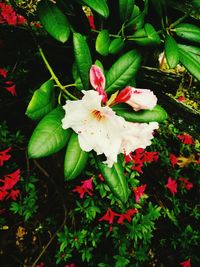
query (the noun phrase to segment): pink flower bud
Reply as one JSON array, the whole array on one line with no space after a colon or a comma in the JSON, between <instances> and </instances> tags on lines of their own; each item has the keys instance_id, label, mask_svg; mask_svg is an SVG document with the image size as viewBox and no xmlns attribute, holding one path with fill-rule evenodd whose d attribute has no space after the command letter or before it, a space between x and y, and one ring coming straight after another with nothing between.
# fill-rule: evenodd
<instances>
[{"instance_id":1,"label":"pink flower bud","mask_svg":"<svg viewBox=\"0 0 200 267\"><path fill-rule=\"evenodd\" d=\"M105 86L105 79L104 75L102 71L98 66L94 65L92 65L92 67L90 69L90 82L92 86L99 94L100 95L102 95L102 101L104 104L107 100L107 95L105 91L104 92Z\"/></svg>"},{"instance_id":2,"label":"pink flower bud","mask_svg":"<svg viewBox=\"0 0 200 267\"><path fill-rule=\"evenodd\" d=\"M150 109L150 110L154 108L157 102L157 98L151 90L147 89L140 89L132 87L128 86L130 87L127 87L121 91L115 100L115 103L118 103L123 102L128 104L136 111L138 111L144 109Z\"/></svg>"}]
</instances>

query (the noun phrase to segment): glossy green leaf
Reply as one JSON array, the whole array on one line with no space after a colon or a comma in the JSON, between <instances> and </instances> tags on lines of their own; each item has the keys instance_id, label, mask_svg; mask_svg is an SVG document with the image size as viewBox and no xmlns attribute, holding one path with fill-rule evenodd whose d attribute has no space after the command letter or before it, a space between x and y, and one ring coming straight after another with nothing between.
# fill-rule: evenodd
<instances>
[{"instance_id":1,"label":"glossy green leaf","mask_svg":"<svg viewBox=\"0 0 200 267\"><path fill-rule=\"evenodd\" d=\"M156 0L151 0L152 3L154 8L158 15L162 18L165 16L166 12L166 4L165 0L158 0L160 1Z\"/></svg>"},{"instance_id":2,"label":"glossy green leaf","mask_svg":"<svg viewBox=\"0 0 200 267\"><path fill-rule=\"evenodd\" d=\"M134 7L134 2L136 1L132 0L119 0L119 12L121 21L124 22L130 18L132 14L132 11Z\"/></svg>"},{"instance_id":3,"label":"glossy green leaf","mask_svg":"<svg viewBox=\"0 0 200 267\"><path fill-rule=\"evenodd\" d=\"M57 6L49 1L45 0L40 2L37 7L37 13L40 21L46 31L54 38L59 41L63 43L66 42L69 36L70 32L70 26L66 16L65 15Z\"/></svg>"},{"instance_id":4,"label":"glossy green leaf","mask_svg":"<svg viewBox=\"0 0 200 267\"><path fill-rule=\"evenodd\" d=\"M120 200L124 203L126 203L128 199L129 193L128 184L121 161L119 155L118 157L118 162L116 163L110 168L105 164L104 164L98 159L97 158L97 163L100 171L103 176L106 183L110 189L113 194Z\"/></svg>"},{"instance_id":5,"label":"glossy green leaf","mask_svg":"<svg viewBox=\"0 0 200 267\"><path fill-rule=\"evenodd\" d=\"M164 47L166 59L168 64L170 68L175 68L177 65L179 61L179 55L178 46L175 40L172 36L168 35L165 38L165 47Z\"/></svg>"},{"instance_id":6,"label":"glossy green leaf","mask_svg":"<svg viewBox=\"0 0 200 267\"><path fill-rule=\"evenodd\" d=\"M26 111L26 115L30 118L34 120L38 120L40 119L52 110L55 106L55 99L54 88L54 84L52 80L49 80L43 84L42 85L40 88L35 91L29 103Z\"/></svg>"},{"instance_id":7,"label":"glossy green leaf","mask_svg":"<svg viewBox=\"0 0 200 267\"><path fill-rule=\"evenodd\" d=\"M161 40L158 34L155 29L150 23L146 23L144 26L144 28L138 30L128 39L133 41L137 44L144 46L149 45L153 45L160 44Z\"/></svg>"},{"instance_id":8,"label":"glossy green leaf","mask_svg":"<svg viewBox=\"0 0 200 267\"><path fill-rule=\"evenodd\" d=\"M116 61L107 72L106 75L106 89L105 89L107 93L111 94L115 92L120 89L123 89L131 79L133 79L140 66L141 61L141 57L139 53L135 50L130 50L132 51L127 52Z\"/></svg>"},{"instance_id":9,"label":"glossy green leaf","mask_svg":"<svg viewBox=\"0 0 200 267\"><path fill-rule=\"evenodd\" d=\"M119 52L120 52L124 45L124 40L121 38L117 38L113 40L112 41L109 46L109 53L111 54L115 54Z\"/></svg>"},{"instance_id":10,"label":"glossy green leaf","mask_svg":"<svg viewBox=\"0 0 200 267\"><path fill-rule=\"evenodd\" d=\"M109 10L106 0L82 0L82 2L83 2L92 9L96 12L102 16L106 18L109 16Z\"/></svg>"},{"instance_id":11,"label":"glossy green leaf","mask_svg":"<svg viewBox=\"0 0 200 267\"><path fill-rule=\"evenodd\" d=\"M200 47L192 46L188 45L178 44L178 47L187 52L189 52L196 55L200 56Z\"/></svg>"},{"instance_id":12,"label":"glossy green leaf","mask_svg":"<svg viewBox=\"0 0 200 267\"><path fill-rule=\"evenodd\" d=\"M86 165L88 160L89 154L88 152L83 151L80 147L78 140L78 135L74 132L73 132L70 138L69 142L67 146L64 162L64 175L67 180L71 180L75 178L82 172Z\"/></svg>"},{"instance_id":13,"label":"glossy green leaf","mask_svg":"<svg viewBox=\"0 0 200 267\"><path fill-rule=\"evenodd\" d=\"M79 75L84 88L86 91L89 87L89 72L92 64L92 60L89 48L87 43L85 39L82 35L78 33L74 33L73 36L73 41L75 58Z\"/></svg>"},{"instance_id":14,"label":"glossy green leaf","mask_svg":"<svg viewBox=\"0 0 200 267\"><path fill-rule=\"evenodd\" d=\"M167 119L167 114L165 110L159 105L157 105L151 110L147 110L135 111L128 105L124 103L120 103L112 107L112 108L116 113L118 115L122 117L126 120L132 122L146 123L151 122L161 122Z\"/></svg>"},{"instance_id":15,"label":"glossy green leaf","mask_svg":"<svg viewBox=\"0 0 200 267\"><path fill-rule=\"evenodd\" d=\"M109 35L108 30L104 29L105 30L100 31L98 35L97 36L95 46L96 51L100 54L104 56L108 55L109 51L110 39Z\"/></svg>"},{"instance_id":16,"label":"glossy green leaf","mask_svg":"<svg viewBox=\"0 0 200 267\"><path fill-rule=\"evenodd\" d=\"M192 0L192 4L197 7L200 8L200 1L198 0Z\"/></svg>"},{"instance_id":17,"label":"glossy green leaf","mask_svg":"<svg viewBox=\"0 0 200 267\"><path fill-rule=\"evenodd\" d=\"M173 29L177 35L178 36L184 39L188 39L187 40L196 42L200 43L200 27L197 26L192 24L186 23L180 23Z\"/></svg>"},{"instance_id":18,"label":"glossy green leaf","mask_svg":"<svg viewBox=\"0 0 200 267\"><path fill-rule=\"evenodd\" d=\"M132 30L131 31L131 33L133 29L136 30L137 30L143 27L144 23L144 11L143 13L137 5L134 5L134 7L132 11L132 14L130 18L125 24L125 28Z\"/></svg>"},{"instance_id":19,"label":"glossy green leaf","mask_svg":"<svg viewBox=\"0 0 200 267\"><path fill-rule=\"evenodd\" d=\"M60 106L53 110L42 119L38 124L33 132L28 145L28 154L30 158L38 158L48 156L59 151L60 150L65 146L71 134L71 130L70 129L64 130L62 127L61 121L64 116L64 112L63 108Z\"/></svg>"},{"instance_id":20,"label":"glossy green leaf","mask_svg":"<svg viewBox=\"0 0 200 267\"><path fill-rule=\"evenodd\" d=\"M188 52L184 50L179 47L179 49L180 61L189 72L200 81L200 56L194 54L190 52Z\"/></svg>"}]
</instances>

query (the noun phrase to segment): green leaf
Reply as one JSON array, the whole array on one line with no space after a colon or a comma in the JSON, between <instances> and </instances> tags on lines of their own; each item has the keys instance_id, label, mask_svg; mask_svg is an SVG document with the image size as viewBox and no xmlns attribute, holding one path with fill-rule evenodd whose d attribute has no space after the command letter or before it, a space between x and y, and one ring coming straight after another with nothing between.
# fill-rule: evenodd
<instances>
[{"instance_id":1,"label":"green leaf","mask_svg":"<svg viewBox=\"0 0 200 267\"><path fill-rule=\"evenodd\" d=\"M186 23L180 23L173 29L177 35L178 36L184 39L188 39L187 40L196 42L200 43L200 27L197 26L192 24Z\"/></svg>"},{"instance_id":2,"label":"green leaf","mask_svg":"<svg viewBox=\"0 0 200 267\"><path fill-rule=\"evenodd\" d=\"M187 52L189 52L196 55L200 56L200 47L192 46L188 45L178 44L178 47Z\"/></svg>"},{"instance_id":3,"label":"green leaf","mask_svg":"<svg viewBox=\"0 0 200 267\"><path fill-rule=\"evenodd\" d=\"M47 81L41 85L41 87L35 91L29 103L26 111L26 115L30 118L34 120L38 120L40 119L52 110L55 106L55 99L54 88L54 84L52 80L49 80Z\"/></svg>"},{"instance_id":4,"label":"green leaf","mask_svg":"<svg viewBox=\"0 0 200 267\"><path fill-rule=\"evenodd\" d=\"M111 54L115 54L119 52L123 47L124 46L124 42L122 38L117 38L113 40L112 41L109 46L109 53Z\"/></svg>"},{"instance_id":5,"label":"green leaf","mask_svg":"<svg viewBox=\"0 0 200 267\"><path fill-rule=\"evenodd\" d=\"M200 56L194 54L190 52L188 52L179 47L179 49L180 61L189 72L200 81Z\"/></svg>"},{"instance_id":6,"label":"green leaf","mask_svg":"<svg viewBox=\"0 0 200 267\"><path fill-rule=\"evenodd\" d=\"M128 199L129 194L128 183L124 174L124 170L119 156L118 158L118 162L116 163L110 168L105 164L103 164L97 157L97 162L99 169L103 176L112 193L120 200L124 203L126 203Z\"/></svg>"},{"instance_id":7,"label":"green leaf","mask_svg":"<svg viewBox=\"0 0 200 267\"><path fill-rule=\"evenodd\" d=\"M89 153L82 150L79 144L78 137L78 135L74 132L73 132L70 138L69 142L67 146L66 153L64 161L64 175L67 180L71 180L75 178L82 172L86 165L88 160L89 154Z\"/></svg>"},{"instance_id":8,"label":"green leaf","mask_svg":"<svg viewBox=\"0 0 200 267\"><path fill-rule=\"evenodd\" d=\"M144 28L138 30L128 39L134 41L135 43L143 46L148 45L155 45L160 44L161 40L158 34L155 29L150 23L146 23L144 26Z\"/></svg>"},{"instance_id":9,"label":"green leaf","mask_svg":"<svg viewBox=\"0 0 200 267\"><path fill-rule=\"evenodd\" d=\"M122 88L127 85L128 82L134 77L140 66L141 61L141 57L139 53L135 50L130 50L132 51L127 52L116 61L107 72L106 75L106 89L105 89L107 93L111 94Z\"/></svg>"},{"instance_id":10,"label":"green leaf","mask_svg":"<svg viewBox=\"0 0 200 267\"><path fill-rule=\"evenodd\" d=\"M82 0L85 4L95 11L102 16L106 18L109 16L109 10L108 6L106 2L106 0Z\"/></svg>"},{"instance_id":11,"label":"green leaf","mask_svg":"<svg viewBox=\"0 0 200 267\"><path fill-rule=\"evenodd\" d=\"M66 16L65 15L57 6L49 1L42 1L38 4L37 9L37 13L40 21L46 31L54 38L59 41L63 43L66 42L69 36L70 32L70 28L69 23Z\"/></svg>"},{"instance_id":12,"label":"green leaf","mask_svg":"<svg viewBox=\"0 0 200 267\"><path fill-rule=\"evenodd\" d=\"M73 35L73 39L74 51L76 61L78 72L84 88L84 90L87 90L89 87L89 72L92 65L92 60L89 48L87 43L85 39L82 35L78 33L74 33Z\"/></svg>"},{"instance_id":13,"label":"green leaf","mask_svg":"<svg viewBox=\"0 0 200 267\"><path fill-rule=\"evenodd\" d=\"M167 114L166 112L161 106L157 105L151 110L147 110L135 111L128 105L124 103L120 103L112 107L112 108L116 113L118 115L122 117L126 120L132 122L146 123L151 122L161 122L167 119Z\"/></svg>"},{"instance_id":14,"label":"green leaf","mask_svg":"<svg viewBox=\"0 0 200 267\"><path fill-rule=\"evenodd\" d=\"M29 158L38 158L48 156L59 151L60 150L65 146L71 134L71 130L70 129L64 130L62 127L61 121L64 116L64 112L63 107L59 106L53 110L48 114L39 122L34 131L30 139L28 146L28 152Z\"/></svg>"},{"instance_id":15,"label":"green leaf","mask_svg":"<svg viewBox=\"0 0 200 267\"><path fill-rule=\"evenodd\" d=\"M130 29L132 31L133 29L137 30L143 27L144 23L144 12L141 12L139 7L136 5L134 5L134 9L132 10L132 14L129 20L126 22L125 27L126 28Z\"/></svg>"},{"instance_id":16,"label":"green leaf","mask_svg":"<svg viewBox=\"0 0 200 267\"><path fill-rule=\"evenodd\" d=\"M151 1L153 5L155 10L160 17L161 18L163 18L165 16L166 12L166 5L165 0L158 0L160 1L155 0L151 0Z\"/></svg>"},{"instance_id":17,"label":"green leaf","mask_svg":"<svg viewBox=\"0 0 200 267\"><path fill-rule=\"evenodd\" d=\"M98 53L104 56L108 55L109 51L110 39L109 35L108 30L104 29L105 30L100 31L96 39L95 48Z\"/></svg>"},{"instance_id":18,"label":"green leaf","mask_svg":"<svg viewBox=\"0 0 200 267\"><path fill-rule=\"evenodd\" d=\"M170 68L175 68L177 65L179 61L179 55L178 46L175 40L172 36L168 35L165 38L165 49L164 47L166 59L168 64Z\"/></svg>"},{"instance_id":19,"label":"green leaf","mask_svg":"<svg viewBox=\"0 0 200 267\"><path fill-rule=\"evenodd\" d=\"M124 22L130 18L132 14L132 10L134 9L134 2L136 1L132 0L119 0L119 12L121 21Z\"/></svg>"}]
</instances>

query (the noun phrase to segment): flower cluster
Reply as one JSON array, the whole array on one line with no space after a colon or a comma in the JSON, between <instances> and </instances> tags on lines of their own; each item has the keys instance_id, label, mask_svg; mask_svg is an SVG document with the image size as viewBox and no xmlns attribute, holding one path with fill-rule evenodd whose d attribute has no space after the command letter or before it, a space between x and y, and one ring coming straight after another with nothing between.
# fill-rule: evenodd
<instances>
[{"instance_id":1,"label":"flower cluster","mask_svg":"<svg viewBox=\"0 0 200 267\"><path fill-rule=\"evenodd\" d=\"M16 89L15 91L16 86L13 81L8 80L6 81L5 82L5 86L4 86L7 91L13 95L11 96L16 96ZM7 78L8 72L6 69L2 68L0 68L0 76L1 76L5 79Z\"/></svg>"},{"instance_id":2,"label":"flower cluster","mask_svg":"<svg viewBox=\"0 0 200 267\"><path fill-rule=\"evenodd\" d=\"M132 218L132 216L138 212L138 210L136 209L129 209L126 213L120 214L117 213L113 211L109 208L108 208L107 212L98 220L101 221L108 221L109 224L113 224L115 217L118 217L117 223L119 224L123 224L124 220L128 220L126 221L131 222Z\"/></svg>"},{"instance_id":3,"label":"flower cluster","mask_svg":"<svg viewBox=\"0 0 200 267\"><path fill-rule=\"evenodd\" d=\"M134 154L132 153L131 153L127 155L125 153L124 158L126 163L133 163L132 168L132 170L134 170L140 173L143 173L142 168L144 164L144 163L155 162L157 161L159 157L159 153L157 152L150 152L146 151L142 148L139 148L135 150Z\"/></svg>"},{"instance_id":4,"label":"flower cluster","mask_svg":"<svg viewBox=\"0 0 200 267\"><path fill-rule=\"evenodd\" d=\"M20 178L20 171L19 169L14 172L10 174L5 175L2 180L1 178L0 181L4 185L0 186L0 201L2 201L6 199L10 198L14 200L16 200L20 192L18 189L14 190L13 188L19 180Z\"/></svg>"},{"instance_id":5,"label":"flower cluster","mask_svg":"<svg viewBox=\"0 0 200 267\"><path fill-rule=\"evenodd\" d=\"M83 198L85 193L86 193L91 196L92 196L93 187L92 184L93 177L92 177L89 179L85 180L81 182L83 184L80 186L76 186L75 190L74 188L73 191L74 192L80 193L79 194L81 199L82 198Z\"/></svg>"},{"instance_id":6,"label":"flower cluster","mask_svg":"<svg viewBox=\"0 0 200 267\"><path fill-rule=\"evenodd\" d=\"M173 195L177 193L177 188L178 184L177 184L176 180L174 180L170 177L168 177L168 181L166 185L164 186L169 189ZM180 177L180 178L177 179L181 182L182 182L182 187L187 190L191 190L193 187L193 183L189 181L185 178Z\"/></svg>"},{"instance_id":7,"label":"flower cluster","mask_svg":"<svg viewBox=\"0 0 200 267\"><path fill-rule=\"evenodd\" d=\"M17 26L15 25L24 25L26 22L25 18L21 15L16 14L16 13L13 9L11 5L8 5L4 3L0 3L0 24L5 24Z\"/></svg>"},{"instance_id":8,"label":"flower cluster","mask_svg":"<svg viewBox=\"0 0 200 267\"><path fill-rule=\"evenodd\" d=\"M115 113L110 106L106 105L107 101L107 95L104 90L105 86L105 78L100 68L94 65L90 69L90 78L91 84L95 90L82 91L84 95L81 100L73 101L67 100L65 105L63 107L65 111L65 115L62 121L62 125L63 129L72 128L77 133L80 146L84 151L88 152L94 150L98 155L103 154L107 157L105 163L110 167L117 162L117 155L121 153L129 154L130 153L138 148L145 148L151 144L151 140L153 137L153 131L158 128L158 122L142 123L135 123L127 121L122 117L115 114ZM134 110L147 109L152 109L156 104L156 98L150 90L142 89L135 89L128 87L121 91L115 100L111 104L116 104L120 102L124 102L131 105ZM124 97L124 91L128 96Z\"/></svg>"}]
</instances>

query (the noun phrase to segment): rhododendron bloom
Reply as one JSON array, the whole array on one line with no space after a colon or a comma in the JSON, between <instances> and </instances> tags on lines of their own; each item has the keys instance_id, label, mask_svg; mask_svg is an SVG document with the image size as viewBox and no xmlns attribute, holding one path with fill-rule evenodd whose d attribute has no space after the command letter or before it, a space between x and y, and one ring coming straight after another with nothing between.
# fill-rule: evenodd
<instances>
[{"instance_id":1,"label":"rhododendron bloom","mask_svg":"<svg viewBox=\"0 0 200 267\"><path fill-rule=\"evenodd\" d=\"M153 130L158 128L158 122L144 123L134 123L125 121L125 119L115 114L115 113L110 107L101 105L102 96L93 90L85 91L83 90L84 95L81 100L73 101L67 100L65 106L63 107L65 111L65 115L62 121L62 125L63 129L72 128L78 135L78 139L81 149L87 152L92 150L96 151L97 155L104 154L107 158L105 162L110 168L117 160L117 154L124 153L128 154L139 147L144 148L152 143L150 141L153 137Z\"/></svg>"},{"instance_id":2,"label":"rhododendron bloom","mask_svg":"<svg viewBox=\"0 0 200 267\"><path fill-rule=\"evenodd\" d=\"M92 65L92 67L90 69L90 82L92 86L102 97L102 101L104 104L107 100L107 95L105 91L104 92L105 86L105 78L103 73L100 67L96 66L97 65Z\"/></svg>"},{"instance_id":3,"label":"rhododendron bloom","mask_svg":"<svg viewBox=\"0 0 200 267\"><path fill-rule=\"evenodd\" d=\"M185 261L180 263L181 266L184 267L191 267L190 261L190 257L189 259Z\"/></svg>"},{"instance_id":4,"label":"rhododendron bloom","mask_svg":"<svg viewBox=\"0 0 200 267\"><path fill-rule=\"evenodd\" d=\"M164 186L166 187L170 190L173 195L176 193L177 193L177 182L170 177L169 176L167 184Z\"/></svg>"},{"instance_id":5,"label":"rhododendron bloom","mask_svg":"<svg viewBox=\"0 0 200 267\"><path fill-rule=\"evenodd\" d=\"M119 93L115 100L115 104L116 103L124 102L128 104L136 111L138 111L142 109L148 109L150 110L154 108L157 103L157 98L151 90L147 89L140 89L128 86Z\"/></svg>"},{"instance_id":6,"label":"rhododendron bloom","mask_svg":"<svg viewBox=\"0 0 200 267\"><path fill-rule=\"evenodd\" d=\"M126 213L122 214L119 215L119 218L117 222L119 224L123 224L124 220L128 220L126 221L131 222L132 218L132 216L138 212L138 210L136 209L129 209Z\"/></svg>"}]
</instances>

